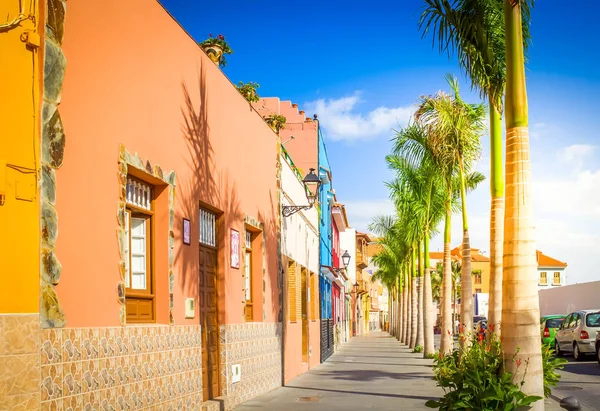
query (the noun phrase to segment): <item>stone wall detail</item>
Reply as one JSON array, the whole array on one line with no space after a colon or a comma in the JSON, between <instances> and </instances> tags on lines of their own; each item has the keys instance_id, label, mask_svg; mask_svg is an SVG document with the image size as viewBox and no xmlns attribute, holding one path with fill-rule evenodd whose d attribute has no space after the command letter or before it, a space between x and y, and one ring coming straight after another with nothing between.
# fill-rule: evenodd
<instances>
[{"instance_id":1,"label":"stone wall detail","mask_svg":"<svg viewBox=\"0 0 600 411\"><path fill-rule=\"evenodd\" d=\"M225 409L229 410L241 403L281 386L282 380L282 323L243 323L241 324L221 325L220 330L221 370L221 381L222 393L227 399ZM241 367L241 382L231 383L231 366L239 363Z\"/></svg>"},{"instance_id":2,"label":"stone wall detail","mask_svg":"<svg viewBox=\"0 0 600 411\"><path fill-rule=\"evenodd\" d=\"M169 222L168 259L169 291L169 320L171 325L175 324L173 314L174 304L173 295L175 280L173 268L174 254L174 223L175 213L174 209L175 199L176 175L174 170L166 174L159 165L153 165L147 160L144 162L138 153L130 154L122 144L119 149L119 168L118 172L119 192L119 201L117 211L117 237L119 246L120 258L119 266L120 280L117 285L117 290L118 300L120 304L120 321L123 326L126 325L125 282L126 271L125 252L125 245L127 241L127 237L125 227L125 219L127 188L127 176L130 167L138 169L159 179L168 185Z\"/></svg>"},{"instance_id":3,"label":"stone wall detail","mask_svg":"<svg viewBox=\"0 0 600 411\"><path fill-rule=\"evenodd\" d=\"M200 326L164 326L135 326L108 328L68 328L43 330L39 354L41 358L41 380L37 388L41 393L42 409L71 411L80 410L111 410L154 409L158 406L164 410L199 410L202 401L201 342Z\"/></svg>"},{"instance_id":4,"label":"stone wall detail","mask_svg":"<svg viewBox=\"0 0 600 411\"><path fill-rule=\"evenodd\" d=\"M61 265L54 251L58 232L58 218L56 210L56 185L55 170L61 167L65 148L65 136L62 122L58 108L60 103L66 64L66 59L61 48L64 32L64 20L67 2L59 0L47 0L47 10L44 63L44 74L42 112L41 170L40 221L41 233L40 256L41 277L40 282L40 320L42 328L65 327L66 320L54 287L59 283L61 271Z\"/></svg>"},{"instance_id":5,"label":"stone wall detail","mask_svg":"<svg viewBox=\"0 0 600 411\"><path fill-rule=\"evenodd\" d=\"M40 360L39 351L40 343L39 339L40 331L39 314L8 314L0 316L0 411L25 410L38 410L40 403Z\"/></svg>"}]
</instances>

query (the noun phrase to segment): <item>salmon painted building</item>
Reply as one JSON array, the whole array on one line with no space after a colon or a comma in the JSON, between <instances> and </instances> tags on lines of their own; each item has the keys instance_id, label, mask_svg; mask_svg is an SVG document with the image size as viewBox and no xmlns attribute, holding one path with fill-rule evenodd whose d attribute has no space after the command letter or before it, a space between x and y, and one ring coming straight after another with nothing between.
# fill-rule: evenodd
<instances>
[{"instance_id":1,"label":"salmon painted building","mask_svg":"<svg viewBox=\"0 0 600 411\"><path fill-rule=\"evenodd\" d=\"M1 290L0 309L3 342L0 354L0 384L6 388L4 404L32 409L99 409L106 406L142 409L158 406L172 410L230 408L282 384L282 290L284 270L280 255L280 139L194 41L157 1L70 2L50 0L35 4L32 15L0 35L0 46L15 57L14 65L1 65L1 82L16 98L0 115L14 132L10 142L3 138L0 189L0 221L7 234L0 249L10 273ZM1 3L2 15L18 15L17 1L11 6Z\"/></svg>"}]
</instances>

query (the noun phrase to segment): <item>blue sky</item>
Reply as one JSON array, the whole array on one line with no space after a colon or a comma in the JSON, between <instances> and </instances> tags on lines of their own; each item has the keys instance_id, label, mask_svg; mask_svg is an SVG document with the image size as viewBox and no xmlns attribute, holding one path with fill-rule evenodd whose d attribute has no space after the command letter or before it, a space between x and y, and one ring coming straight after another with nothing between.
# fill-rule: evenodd
<instances>
[{"instance_id":1,"label":"blue sky","mask_svg":"<svg viewBox=\"0 0 600 411\"><path fill-rule=\"evenodd\" d=\"M461 75L455 62L433 49L430 36L423 41L417 27L423 3L417 0L360 2L354 1L250 2L239 0L216 3L163 0L163 4L195 39L201 41L209 34L224 34L234 50L224 71L233 82L254 81L260 84L259 94L293 100L309 114L318 113L327 143L338 200L346 204L351 225L364 231L372 217L392 211L383 182L391 177L385 166L384 157L389 149L393 130L405 125L412 106L420 95L447 88L443 75L450 72L459 76L464 98L472 103L480 100L478 94L470 91L467 80ZM534 197L538 249L569 264L568 283L596 280L600 260L600 137L597 125L600 89L600 48L594 13L580 12L587 7L567 7L555 0L537 1L532 14L532 43L527 66ZM472 245L485 251L489 249L489 183L485 182L468 197ZM478 168L486 174L489 170L488 143L485 135L482 140L484 150ZM456 215L453 226L453 245L460 242L460 220ZM433 240L433 249L443 247L440 238Z\"/></svg>"}]
</instances>

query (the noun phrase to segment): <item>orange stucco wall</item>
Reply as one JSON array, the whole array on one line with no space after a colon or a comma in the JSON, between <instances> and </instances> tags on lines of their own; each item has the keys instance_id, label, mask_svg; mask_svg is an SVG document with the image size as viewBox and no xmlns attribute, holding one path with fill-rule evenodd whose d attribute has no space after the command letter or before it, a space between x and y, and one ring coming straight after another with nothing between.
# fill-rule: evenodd
<instances>
[{"instance_id":1,"label":"orange stucco wall","mask_svg":"<svg viewBox=\"0 0 600 411\"><path fill-rule=\"evenodd\" d=\"M264 301L266 321L276 321L278 310L276 235L277 231L276 136L218 68L157 2L150 0L109 0L100 2L70 2L66 18L63 49L67 59L67 68L60 108L67 140L63 165L57 172L57 202L59 233L56 251L64 269L57 290L69 326L103 326L119 324L117 292L119 254L116 234L117 222L119 145L167 171L175 170L177 174L175 207L174 294L176 324L198 324L198 311L194 319L184 319L184 297L198 298L198 210L200 201L223 213L219 226L219 303L221 323L243 323L242 270L230 268L229 239L230 227L243 233L245 214L265 224L266 244L266 265ZM159 292L164 296L167 276L168 217L161 199L157 213L156 262ZM181 232L183 216L192 221L192 246L183 246ZM165 298L158 300L158 321L165 323ZM262 307L263 297L257 294L257 301Z\"/></svg>"}]
</instances>

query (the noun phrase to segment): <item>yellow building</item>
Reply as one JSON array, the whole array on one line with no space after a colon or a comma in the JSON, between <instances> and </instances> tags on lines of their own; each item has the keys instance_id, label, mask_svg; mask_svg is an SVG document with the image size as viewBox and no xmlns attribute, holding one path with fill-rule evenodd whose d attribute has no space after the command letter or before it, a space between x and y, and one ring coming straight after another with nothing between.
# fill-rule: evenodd
<instances>
[{"instance_id":1,"label":"yellow building","mask_svg":"<svg viewBox=\"0 0 600 411\"><path fill-rule=\"evenodd\" d=\"M0 137L0 225L2 234L0 242L1 279L0 296L0 369L1 405L11 409L35 409L39 406L40 396L39 348L40 262L39 252L40 236L39 200L38 190L40 175L40 134L41 82L43 55L40 45L40 33L43 29L44 20L40 15L38 2L22 2L15 0L0 1L0 85L3 95L0 105L0 122L4 130Z\"/></svg>"}]
</instances>

